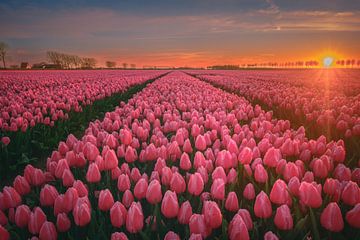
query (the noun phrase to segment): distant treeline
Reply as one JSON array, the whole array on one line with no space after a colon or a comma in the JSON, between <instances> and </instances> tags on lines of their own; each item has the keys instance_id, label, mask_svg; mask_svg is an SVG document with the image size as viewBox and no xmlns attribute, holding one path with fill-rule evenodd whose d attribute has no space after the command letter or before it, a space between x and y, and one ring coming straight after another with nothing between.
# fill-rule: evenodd
<instances>
[{"instance_id":1,"label":"distant treeline","mask_svg":"<svg viewBox=\"0 0 360 240\"><path fill-rule=\"evenodd\" d=\"M209 66L208 69L221 70L233 70L240 69L240 66L238 65L217 65L213 66Z\"/></svg>"},{"instance_id":2,"label":"distant treeline","mask_svg":"<svg viewBox=\"0 0 360 240\"><path fill-rule=\"evenodd\" d=\"M97 62L95 58L84 57L80 57L76 55L67 54L54 51L48 51L47 53L47 57L51 63L55 65L56 68L65 69L89 68L95 68Z\"/></svg>"}]
</instances>

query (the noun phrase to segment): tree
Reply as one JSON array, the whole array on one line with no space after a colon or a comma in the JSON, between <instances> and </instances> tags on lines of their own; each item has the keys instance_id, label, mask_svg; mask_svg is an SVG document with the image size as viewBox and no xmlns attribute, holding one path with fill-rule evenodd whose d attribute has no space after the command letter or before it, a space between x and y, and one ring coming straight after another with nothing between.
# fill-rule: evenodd
<instances>
[{"instance_id":1,"label":"tree","mask_svg":"<svg viewBox=\"0 0 360 240\"><path fill-rule=\"evenodd\" d=\"M5 57L7 53L8 45L6 43L2 42L0 42L0 56L2 60L4 69L6 69Z\"/></svg>"},{"instance_id":2,"label":"tree","mask_svg":"<svg viewBox=\"0 0 360 240\"><path fill-rule=\"evenodd\" d=\"M124 69L126 69L128 64L126 63L122 63Z\"/></svg>"},{"instance_id":3,"label":"tree","mask_svg":"<svg viewBox=\"0 0 360 240\"><path fill-rule=\"evenodd\" d=\"M106 61L106 64L107 68L115 68L116 66L116 62L110 61Z\"/></svg>"},{"instance_id":4,"label":"tree","mask_svg":"<svg viewBox=\"0 0 360 240\"><path fill-rule=\"evenodd\" d=\"M83 58L82 61L82 68L95 68L96 64L96 59L92 58Z\"/></svg>"}]
</instances>

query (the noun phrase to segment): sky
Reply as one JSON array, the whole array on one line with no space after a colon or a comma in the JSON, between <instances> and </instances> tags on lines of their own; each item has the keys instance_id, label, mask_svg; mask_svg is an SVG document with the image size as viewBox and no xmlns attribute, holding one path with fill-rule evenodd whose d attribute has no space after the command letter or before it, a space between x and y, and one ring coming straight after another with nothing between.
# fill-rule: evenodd
<instances>
[{"instance_id":1,"label":"sky","mask_svg":"<svg viewBox=\"0 0 360 240\"><path fill-rule=\"evenodd\" d=\"M8 59L9 64L20 64L23 60L31 63L46 61L46 51L51 50L87 57L96 57L99 66L103 66L106 60L116 61L119 65L124 62L135 64L139 67L146 66L168 66L173 67L186 66L201 67L219 64L237 64L275 61L279 62L286 61L319 59L329 55L338 58L353 58L360 59L360 0L354 0L164 0L152 1L148 0L82 1L70 0L56 1L0 0L0 40L9 44Z\"/></svg>"}]
</instances>

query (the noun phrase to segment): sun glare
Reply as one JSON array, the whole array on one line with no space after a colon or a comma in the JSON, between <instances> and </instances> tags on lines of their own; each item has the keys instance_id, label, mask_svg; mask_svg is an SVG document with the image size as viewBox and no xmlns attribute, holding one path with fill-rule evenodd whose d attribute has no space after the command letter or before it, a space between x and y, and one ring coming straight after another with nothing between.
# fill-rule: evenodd
<instances>
[{"instance_id":1,"label":"sun glare","mask_svg":"<svg viewBox=\"0 0 360 240\"><path fill-rule=\"evenodd\" d=\"M332 66L330 65L332 65L334 60L333 57L328 57L330 56L326 57L323 59L323 66L328 68Z\"/></svg>"}]
</instances>

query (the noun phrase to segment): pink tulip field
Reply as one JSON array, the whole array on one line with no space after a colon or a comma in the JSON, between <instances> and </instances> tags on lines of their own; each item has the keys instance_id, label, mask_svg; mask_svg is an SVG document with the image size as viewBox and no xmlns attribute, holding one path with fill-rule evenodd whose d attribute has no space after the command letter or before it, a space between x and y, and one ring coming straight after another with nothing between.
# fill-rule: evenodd
<instances>
[{"instance_id":1,"label":"pink tulip field","mask_svg":"<svg viewBox=\"0 0 360 240\"><path fill-rule=\"evenodd\" d=\"M223 71L201 70L181 71L96 70L90 71L29 71L19 72L5 71L0 73L0 173L2 189L0 193L0 240L17 239L74 239L164 239L168 240L187 239L267 239L360 239L360 150L358 146L360 134L360 95L356 95L360 87L354 80L352 87L337 89L335 83L327 82L314 70L281 70ZM348 70L338 82L356 76L356 70ZM308 80L312 75L314 82Z\"/></svg>"}]
</instances>

